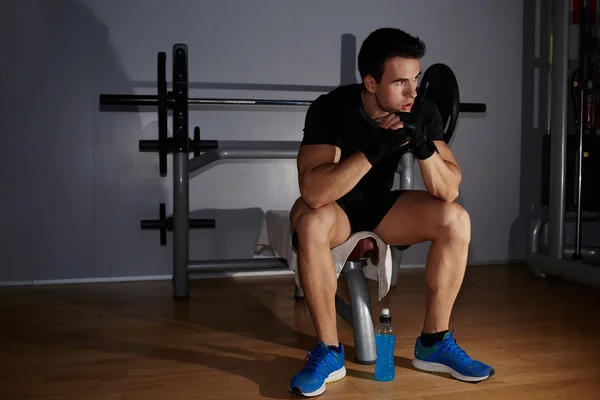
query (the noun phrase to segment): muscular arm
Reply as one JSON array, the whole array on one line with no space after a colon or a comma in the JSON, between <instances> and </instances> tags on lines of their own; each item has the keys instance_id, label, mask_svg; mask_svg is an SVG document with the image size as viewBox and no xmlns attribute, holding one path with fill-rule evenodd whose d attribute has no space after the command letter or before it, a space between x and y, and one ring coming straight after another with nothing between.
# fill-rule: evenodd
<instances>
[{"instance_id":1,"label":"muscular arm","mask_svg":"<svg viewBox=\"0 0 600 400\"><path fill-rule=\"evenodd\" d=\"M371 168L371 164L362 152L358 152L339 162L341 152L338 147L328 144L304 145L299 150L297 161L299 183L301 195L306 204L312 208L318 208L335 201L350 191Z\"/></svg>"},{"instance_id":2,"label":"muscular arm","mask_svg":"<svg viewBox=\"0 0 600 400\"><path fill-rule=\"evenodd\" d=\"M427 191L434 196L446 202L451 202L455 201L459 193L459 187L462 177L460 169L453 155L447 145L444 141L436 140L434 142L439 152L434 154L426 160L419 160L421 174Z\"/></svg>"}]
</instances>

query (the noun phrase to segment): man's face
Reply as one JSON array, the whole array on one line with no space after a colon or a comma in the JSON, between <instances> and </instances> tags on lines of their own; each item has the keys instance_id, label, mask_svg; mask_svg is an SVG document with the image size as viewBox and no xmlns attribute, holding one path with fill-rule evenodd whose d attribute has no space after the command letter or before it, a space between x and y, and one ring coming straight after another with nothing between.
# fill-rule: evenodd
<instances>
[{"instance_id":1,"label":"man's face","mask_svg":"<svg viewBox=\"0 0 600 400\"><path fill-rule=\"evenodd\" d=\"M375 96L379 105L382 109L392 113L400 111L409 112L411 109L417 95L417 89L421 73L420 68L420 61L417 59L409 59L396 57L387 61L384 67L384 73L380 83L375 86Z\"/></svg>"}]
</instances>

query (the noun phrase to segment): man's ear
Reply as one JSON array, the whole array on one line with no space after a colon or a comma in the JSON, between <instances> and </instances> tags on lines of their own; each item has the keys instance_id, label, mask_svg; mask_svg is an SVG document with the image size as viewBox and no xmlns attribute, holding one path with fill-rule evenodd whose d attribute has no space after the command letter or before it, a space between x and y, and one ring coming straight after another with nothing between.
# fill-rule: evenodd
<instances>
[{"instance_id":1,"label":"man's ear","mask_svg":"<svg viewBox=\"0 0 600 400\"><path fill-rule=\"evenodd\" d=\"M363 80L364 85L368 91L372 94L374 94L376 89L377 82L375 80L372 75L368 74L370 75L366 75Z\"/></svg>"}]
</instances>

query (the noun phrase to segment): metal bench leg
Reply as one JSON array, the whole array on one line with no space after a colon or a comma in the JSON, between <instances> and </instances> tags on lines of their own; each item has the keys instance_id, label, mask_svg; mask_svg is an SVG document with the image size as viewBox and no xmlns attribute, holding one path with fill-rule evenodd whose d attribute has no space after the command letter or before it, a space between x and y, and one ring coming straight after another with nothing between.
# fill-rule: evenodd
<instances>
[{"instance_id":1,"label":"metal bench leg","mask_svg":"<svg viewBox=\"0 0 600 400\"><path fill-rule=\"evenodd\" d=\"M370 296L366 279L362 270L365 262L355 262L347 261L342 272L348 286L350 299L350 304L336 294L336 311L342 318L352 326L353 330L356 356L355 361L359 364L370 365L375 364L377 358L376 347L371 305Z\"/></svg>"}]
</instances>

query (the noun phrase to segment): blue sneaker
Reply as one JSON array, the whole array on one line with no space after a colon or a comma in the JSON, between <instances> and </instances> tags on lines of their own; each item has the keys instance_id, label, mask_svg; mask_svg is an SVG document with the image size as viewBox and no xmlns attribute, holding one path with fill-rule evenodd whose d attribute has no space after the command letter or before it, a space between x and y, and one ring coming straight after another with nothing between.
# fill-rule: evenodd
<instances>
[{"instance_id":1,"label":"blue sneaker","mask_svg":"<svg viewBox=\"0 0 600 400\"><path fill-rule=\"evenodd\" d=\"M415 357L412 364L415 368L430 372L447 373L459 380L469 382L477 382L485 380L494 375L494 369L480 361L474 360L469 356L458 345L454 337L454 331L450 331L444 336L443 340L430 347L423 346L419 337L416 341L414 353Z\"/></svg>"},{"instance_id":2,"label":"blue sneaker","mask_svg":"<svg viewBox=\"0 0 600 400\"><path fill-rule=\"evenodd\" d=\"M291 380L289 388L290 392L301 396L310 397L318 396L324 392L326 384L340 380L346 375L346 370L344 364L345 357L344 348L341 343L338 351L330 349L324 342L319 342L315 348L307 352L307 362L304 368L295 375Z\"/></svg>"}]
</instances>

